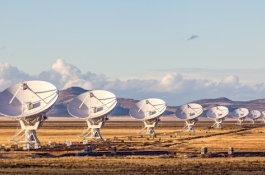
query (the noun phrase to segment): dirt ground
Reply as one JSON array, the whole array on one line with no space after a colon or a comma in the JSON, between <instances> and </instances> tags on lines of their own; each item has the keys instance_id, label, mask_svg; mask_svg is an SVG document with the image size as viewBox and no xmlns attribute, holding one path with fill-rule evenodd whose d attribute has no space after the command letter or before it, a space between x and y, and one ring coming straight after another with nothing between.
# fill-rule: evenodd
<instances>
[{"instance_id":1,"label":"dirt ground","mask_svg":"<svg viewBox=\"0 0 265 175\"><path fill-rule=\"evenodd\" d=\"M242 157L229 157L203 158L199 156L191 158L184 158L184 154L199 154L202 147L207 147L210 153L223 152L227 152L229 147L233 147L236 152L265 152L265 125L259 122L254 126L248 125L249 121L246 121L244 127L234 125L235 121L225 121L223 124L223 129L209 129L213 121L199 121L196 125L194 134L180 131L184 122L176 121L161 121L155 129L157 137L153 138L136 134L142 128L143 123L135 121L113 121L109 120L101 130L102 137L108 141L109 145L117 147L117 151L140 150L163 150L175 152L174 156L166 157L157 155L153 156L102 156L98 157L90 156L78 157L74 156L66 157L58 157L60 155L71 151L66 150L56 151L45 151L54 156L44 157L31 157L38 151L16 151L2 152L0 155L0 174L167 174L208 174L212 173L219 174L264 174L265 168L265 157L260 156ZM64 144L66 139L70 140L74 143L80 143L82 138L77 137L83 130L86 127L84 122L76 120L71 121L63 120L48 120L37 132L38 137L44 147L50 140L59 144ZM6 141L20 128L17 122L6 120L0 121L0 143L4 144L8 147L15 143ZM107 151L108 147L100 147L101 143L97 142L97 147L93 148L94 151ZM73 152L83 151L83 148L78 148Z\"/></svg>"}]
</instances>

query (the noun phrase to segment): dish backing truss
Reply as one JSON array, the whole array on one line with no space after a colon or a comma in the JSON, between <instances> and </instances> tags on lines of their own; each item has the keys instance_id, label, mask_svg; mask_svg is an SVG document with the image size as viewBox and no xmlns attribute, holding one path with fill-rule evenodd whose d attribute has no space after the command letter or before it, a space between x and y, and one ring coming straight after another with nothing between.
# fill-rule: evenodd
<instances>
[{"instance_id":1,"label":"dish backing truss","mask_svg":"<svg viewBox=\"0 0 265 175\"><path fill-rule=\"evenodd\" d=\"M86 121L88 127L84 129L84 131L78 136L81 137L85 140L88 138L90 138L98 140L103 140L103 139L100 133L100 129L108 119L107 117L112 110L113 110L116 105L117 101L116 96L112 93L108 91L100 90L95 90L87 92L86 92L76 97L69 103L68 107L68 111L72 116Z\"/></svg>"},{"instance_id":2,"label":"dish backing truss","mask_svg":"<svg viewBox=\"0 0 265 175\"><path fill-rule=\"evenodd\" d=\"M198 117L202 114L203 110L202 106L198 104L194 103L190 103L188 104L183 105L179 107L178 107L175 113L176 117L182 120L185 120L186 125L181 129L184 131L194 132L194 126L198 120Z\"/></svg>"},{"instance_id":3,"label":"dish backing truss","mask_svg":"<svg viewBox=\"0 0 265 175\"><path fill-rule=\"evenodd\" d=\"M18 120L21 126L21 129L15 133L15 135L8 140L17 142L16 143L20 142L24 143L28 143L32 147L38 148L41 146L38 138L37 137L36 131L42 126L43 122L47 119L46 114L51 108L56 101L58 97L58 89L53 85L47 82L41 81L28 81L19 83L12 86L3 91L0 95L0 113L5 116L14 120Z\"/></svg>"},{"instance_id":4,"label":"dish backing truss","mask_svg":"<svg viewBox=\"0 0 265 175\"><path fill-rule=\"evenodd\" d=\"M138 120L144 121L144 126L141 131L138 132L138 134L143 135L156 135L154 128L160 120L159 117L161 117L167 106L166 102L160 99L154 98L150 98L148 99L142 100L134 105L130 110L129 112L131 117L132 117Z\"/></svg>"},{"instance_id":5,"label":"dish backing truss","mask_svg":"<svg viewBox=\"0 0 265 175\"><path fill-rule=\"evenodd\" d=\"M223 106L215 106L217 107L213 107L207 111L206 116L211 119L214 119L215 121L215 123L210 127L215 128L222 128L222 126L221 125L226 116L228 115L229 111L227 107Z\"/></svg>"}]
</instances>

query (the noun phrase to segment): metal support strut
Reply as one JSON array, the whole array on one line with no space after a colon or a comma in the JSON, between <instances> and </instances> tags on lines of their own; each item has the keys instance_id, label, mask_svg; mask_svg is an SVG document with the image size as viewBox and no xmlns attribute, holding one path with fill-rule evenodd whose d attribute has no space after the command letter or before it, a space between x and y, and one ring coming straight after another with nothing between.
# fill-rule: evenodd
<instances>
[{"instance_id":1,"label":"metal support strut","mask_svg":"<svg viewBox=\"0 0 265 175\"><path fill-rule=\"evenodd\" d=\"M155 130L154 132L154 128L160 120L159 118L155 118L153 119L145 120L144 123L145 126L143 127L141 131L138 132L139 135L156 135Z\"/></svg>"},{"instance_id":2,"label":"metal support strut","mask_svg":"<svg viewBox=\"0 0 265 175\"><path fill-rule=\"evenodd\" d=\"M215 123L210 127L214 128L222 128L222 126L221 125L224 119L224 118L220 119L215 119Z\"/></svg>"},{"instance_id":3,"label":"metal support strut","mask_svg":"<svg viewBox=\"0 0 265 175\"><path fill-rule=\"evenodd\" d=\"M259 118L253 118L251 122L250 121L250 125L255 125L255 124L258 119Z\"/></svg>"},{"instance_id":4,"label":"metal support strut","mask_svg":"<svg viewBox=\"0 0 265 175\"><path fill-rule=\"evenodd\" d=\"M104 126L105 121L109 119L105 117L107 116L103 116L103 117L88 119L86 120L87 124L87 128L85 128L83 132L78 136L84 139L85 141L87 138L91 138L97 140L103 140L103 139L100 133L100 129L103 125Z\"/></svg>"},{"instance_id":5,"label":"metal support strut","mask_svg":"<svg viewBox=\"0 0 265 175\"><path fill-rule=\"evenodd\" d=\"M35 115L31 117L23 118L19 119L19 124L20 122L21 129L12 136L9 140L10 141L14 141L17 143L28 143L31 147L35 147L36 149L36 144L38 148L39 147L41 146L40 142L37 136L36 130L37 130L41 127L43 123L47 118L44 114L40 113L42 114Z\"/></svg>"},{"instance_id":6,"label":"metal support strut","mask_svg":"<svg viewBox=\"0 0 265 175\"><path fill-rule=\"evenodd\" d=\"M194 132L194 128L193 127L196 123L198 121L197 117L196 119L187 120L185 121L186 125L182 128L182 131Z\"/></svg>"},{"instance_id":7,"label":"metal support strut","mask_svg":"<svg viewBox=\"0 0 265 175\"><path fill-rule=\"evenodd\" d=\"M242 117L244 118L238 118L238 120L236 124L237 125L243 125L243 123L246 118L247 117Z\"/></svg>"}]
</instances>

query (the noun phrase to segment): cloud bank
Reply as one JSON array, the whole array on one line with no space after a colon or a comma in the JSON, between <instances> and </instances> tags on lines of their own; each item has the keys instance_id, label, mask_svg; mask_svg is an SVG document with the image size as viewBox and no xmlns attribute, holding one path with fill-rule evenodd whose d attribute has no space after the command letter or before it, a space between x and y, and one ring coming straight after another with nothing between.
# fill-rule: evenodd
<instances>
[{"instance_id":1,"label":"cloud bank","mask_svg":"<svg viewBox=\"0 0 265 175\"><path fill-rule=\"evenodd\" d=\"M83 72L73 65L67 63L62 59L57 59L49 71L44 71L36 75L30 75L6 63L0 63L0 90L3 90L15 83L27 80L42 80L50 82L57 86L60 90L68 88L68 87L77 86L87 89L101 89L108 90L116 94L116 96L120 97L137 99L150 98L154 97L163 99L170 105L178 105L197 100L207 98L227 97L233 100L248 100L264 98L265 96L265 89L264 82L260 82L255 84L242 84L239 77L235 75L226 76L218 81L204 78L188 77L184 77L181 72L174 72L166 73L159 79L135 79L121 80L117 78L111 78L104 75L100 75L89 72Z\"/></svg>"}]
</instances>

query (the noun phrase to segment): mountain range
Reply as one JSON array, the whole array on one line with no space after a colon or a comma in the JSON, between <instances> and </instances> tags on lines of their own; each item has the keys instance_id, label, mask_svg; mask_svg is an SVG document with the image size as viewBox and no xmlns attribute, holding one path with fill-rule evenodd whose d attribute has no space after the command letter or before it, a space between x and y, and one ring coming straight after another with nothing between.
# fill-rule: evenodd
<instances>
[{"instance_id":1,"label":"mountain range","mask_svg":"<svg viewBox=\"0 0 265 175\"><path fill-rule=\"evenodd\" d=\"M205 99L197 100L190 103L197 103L203 106L204 111L206 111L212 107L216 106L221 105L225 106L229 108L229 111L232 111L240 107L248 108L250 110L258 110L262 111L265 110L264 103L265 105L265 99L261 99L248 101L233 101L229 99L224 97L219 97L221 98L211 99ZM72 87L67 89L59 91L59 97L57 101L47 115L49 116L64 117L70 117L70 115L67 110L67 106L70 101L76 96L88 91L79 87ZM129 99L123 98L117 98L117 104L116 106L109 116L114 116L118 117L129 116L129 111L132 106L140 100ZM165 112L164 111L164 116L174 116L174 114L178 106L168 106ZM201 115L205 117L205 112Z\"/></svg>"}]
</instances>

